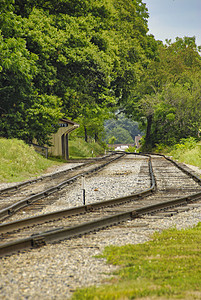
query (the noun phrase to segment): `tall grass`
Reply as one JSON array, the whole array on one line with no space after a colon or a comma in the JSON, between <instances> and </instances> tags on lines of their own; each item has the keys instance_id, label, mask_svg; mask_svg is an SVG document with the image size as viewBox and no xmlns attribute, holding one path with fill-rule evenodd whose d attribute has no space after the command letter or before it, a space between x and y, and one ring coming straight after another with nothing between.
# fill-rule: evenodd
<instances>
[{"instance_id":1,"label":"tall grass","mask_svg":"<svg viewBox=\"0 0 201 300\"><path fill-rule=\"evenodd\" d=\"M47 159L36 153L34 149L20 140L14 139L10 139L0 138L0 182L16 182L25 180L31 177L35 177L40 175L49 167L55 165L59 165L67 161L61 160L54 158ZM81 158L94 157L100 155L104 153L104 149L99 144L95 143L87 143L81 139L77 139L69 142L69 146L70 158Z\"/></svg>"},{"instance_id":2,"label":"tall grass","mask_svg":"<svg viewBox=\"0 0 201 300\"><path fill-rule=\"evenodd\" d=\"M69 142L69 148L70 158L87 158L103 155L105 150L104 149L102 146L97 143L88 143L84 141L84 140L80 138L75 138L77 139L71 140Z\"/></svg>"},{"instance_id":3,"label":"tall grass","mask_svg":"<svg viewBox=\"0 0 201 300\"><path fill-rule=\"evenodd\" d=\"M188 139L186 140L181 141L181 143L174 146L170 153L173 157L181 162L193 165L198 167L201 168L201 142L197 143L195 141Z\"/></svg>"},{"instance_id":4,"label":"tall grass","mask_svg":"<svg viewBox=\"0 0 201 300\"><path fill-rule=\"evenodd\" d=\"M157 145L156 149L153 151L166 154L170 155L175 159L181 162L193 165L198 167L201 168L201 142L197 142L195 138L190 137L190 138L185 139L181 139L180 143L177 144L171 147L161 144Z\"/></svg>"},{"instance_id":5,"label":"tall grass","mask_svg":"<svg viewBox=\"0 0 201 300\"><path fill-rule=\"evenodd\" d=\"M20 140L14 139L8 139L0 138L0 182L10 182L21 181L34 176L40 175L44 170L53 165L56 163L51 161L47 159L36 153L34 149Z\"/></svg>"}]
</instances>

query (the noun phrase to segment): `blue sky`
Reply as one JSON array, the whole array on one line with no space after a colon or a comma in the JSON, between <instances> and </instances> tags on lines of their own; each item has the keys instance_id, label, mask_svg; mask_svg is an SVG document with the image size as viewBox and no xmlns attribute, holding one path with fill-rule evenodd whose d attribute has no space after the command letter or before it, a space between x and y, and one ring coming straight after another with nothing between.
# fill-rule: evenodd
<instances>
[{"instance_id":1,"label":"blue sky","mask_svg":"<svg viewBox=\"0 0 201 300\"><path fill-rule=\"evenodd\" d=\"M157 40L162 40L164 43L166 38L171 39L174 41L177 36L180 37L188 36L189 37L196 36L196 44L201 46L201 0L143 0L147 7L149 12L149 22L148 20L149 33L153 34Z\"/></svg>"}]
</instances>

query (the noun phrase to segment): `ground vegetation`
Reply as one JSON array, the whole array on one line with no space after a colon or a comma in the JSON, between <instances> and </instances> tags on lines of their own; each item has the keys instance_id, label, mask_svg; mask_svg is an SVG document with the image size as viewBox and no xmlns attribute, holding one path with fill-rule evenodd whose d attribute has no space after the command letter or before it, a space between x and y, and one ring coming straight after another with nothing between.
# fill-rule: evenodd
<instances>
[{"instance_id":1,"label":"ground vegetation","mask_svg":"<svg viewBox=\"0 0 201 300\"><path fill-rule=\"evenodd\" d=\"M57 164L57 162L46 159L39 154L35 152L34 147L27 145L23 140L12 139L0 138L0 162L1 160L0 169L0 182L17 182L29 179L32 177L36 177L42 174L47 168Z\"/></svg>"},{"instance_id":2,"label":"ground vegetation","mask_svg":"<svg viewBox=\"0 0 201 300\"><path fill-rule=\"evenodd\" d=\"M53 157L49 156L48 159L43 156L35 151L33 147L28 145L24 141L16 139L12 139L0 138L0 181L1 183L14 182L18 182L26 180L37 177L43 175L47 172L53 171L59 166L61 166L69 162L59 157ZM90 158L105 154L105 150L102 146L97 143L87 143L82 139L77 138L72 141L69 141L69 147L70 159Z\"/></svg>"},{"instance_id":3,"label":"ground vegetation","mask_svg":"<svg viewBox=\"0 0 201 300\"><path fill-rule=\"evenodd\" d=\"M201 232L201 222L193 228L180 230L172 228L161 233L155 233L150 241L142 244L132 245L126 245L121 247L115 246L109 246L105 248L102 257L106 258L108 262L121 267L115 273L118 277L113 277L107 285L103 285L99 287L93 287L79 290L74 293L72 299L123 299L199 299L201 294L200 288L201 280L199 275L201 266L200 252Z\"/></svg>"},{"instance_id":4,"label":"ground vegetation","mask_svg":"<svg viewBox=\"0 0 201 300\"><path fill-rule=\"evenodd\" d=\"M155 148L154 147L154 152L158 153L162 153L169 156L173 157L173 159L177 160L180 162L195 166L201 169L201 142L196 139L192 137L184 139L183 137L177 144L176 144L172 146L168 146L163 143L157 144Z\"/></svg>"}]
</instances>

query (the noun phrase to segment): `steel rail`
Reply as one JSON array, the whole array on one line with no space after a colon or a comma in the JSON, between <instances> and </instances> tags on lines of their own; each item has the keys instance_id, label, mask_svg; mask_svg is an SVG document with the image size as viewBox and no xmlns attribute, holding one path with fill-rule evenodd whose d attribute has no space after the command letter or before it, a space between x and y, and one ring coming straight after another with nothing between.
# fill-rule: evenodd
<instances>
[{"instance_id":1,"label":"steel rail","mask_svg":"<svg viewBox=\"0 0 201 300\"><path fill-rule=\"evenodd\" d=\"M201 178L199 178L199 177L188 170L187 170L177 162L169 157L162 154L154 153L150 153L150 155L153 155L163 157L167 160L171 162L173 164L179 169L185 173L185 174L189 176L196 182L201 185Z\"/></svg>"},{"instance_id":2,"label":"steel rail","mask_svg":"<svg viewBox=\"0 0 201 300\"><path fill-rule=\"evenodd\" d=\"M138 193L136 193L126 196L117 198L109 199L109 200L92 203L88 205L79 206L63 210L61 210L41 215L28 218L21 219L21 220L10 222L4 224L0 224L0 234L3 233L7 232L10 230L17 230L26 226L30 226L36 224L41 224L48 221L54 221L59 219L63 217L73 216L74 215L84 213L98 209L104 207L108 207L114 205L118 205L126 202L131 201L151 195L155 190L156 188L156 184L154 176L150 156L148 162L150 178L151 183L150 184L150 188L144 190Z\"/></svg>"},{"instance_id":3,"label":"steel rail","mask_svg":"<svg viewBox=\"0 0 201 300\"><path fill-rule=\"evenodd\" d=\"M6 255L18 251L32 248L39 247L48 243L56 242L62 240L67 239L91 232L95 230L99 230L119 223L124 221L129 220L140 217L145 214L155 213L156 212L170 208L187 204L196 201L201 200L201 191L181 198L160 203L140 208L130 211L99 219L69 228L62 227L51 230L28 237L30 238L22 239L8 243L6 243L0 246L0 256ZM143 192L145 194L151 189L152 191L156 188L155 185L155 180L151 164L151 157L149 161L150 164L151 188ZM77 209L85 209L86 211L92 209L92 205L89 205L85 207L80 207ZM187 171L187 174L191 176L191 173ZM110 201L115 201L115 198ZM130 196L123 198L128 198L132 196ZM139 194L135 194L136 197ZM118 198L120 202L121 198ZM62 214L61 210L58 214L60 213ZM200 183L201 180L198 178ZM181 170L183 171L183 167Z\"/></svg>"},{"instance_id":4,"label":"steel rail","mask_svg":"<svg viewBox=\"0 0 201 300\"><path fill-rule=\"evenodd\" d=\"M0 194L6 193L6 192L14 190L18 190L20 188L31 184L36 182L41 181L48 178L52 178L52 179L59 176L64 174L75 170L90 164L94 161L102 160L108 157L115 155L116 153L112 152L114 153L109 154L109 155L98 158L94 158L91 160L86 162L81 165L70 168L62 171L56 172L52 174L44 175L37 178L36 178L21 182L12 186L0 189Z\"/></svg>"},{"instance_id":5,"label":"steel rail","mask_svg":"<svg viewBox=\"0 0 201 300\"><path fill-rule=\"evenodd\" d=\"M27 238L4 244L0 246L0 256L8 255L21 250L29 249L33 248L40 247L49 243L57 242L63 240L78 236L106 228L106 227L113 226L119 223L136 218L138 218L145 214L154 213L166 209L177 206L185 205L201 199L201 192L195 194L177 199L153 205L140 208L134 210L95 220L91 222L87 222L83 224L71 227L66 228L62 227L38 234L31 236Z\"/></svg>"},{"instance_id":6,"label":"steel rail","mask_svg":"<svg viewBox=\"0 0 201 300\"><path fill-rule=\"evenodd\" d=\"M154 186L151 187L139 193L132 194L128 196L118 198L114 198L109 200L93 203L92 203L88 205L79 206L71 208L65 210L61 210L54 212L48 213L41 215L33 217L21 219L21 220L10 222L4 224L0 224L0 234L3 233L7 232L10 230L17 230L26 226L30 226L36 224L41 224L45 222L58 220L58 219L88 212L93 211L93 210L114 205L118 205L126 202L140 199L140 198L148 196L152 194L154 190Z\"/></svg>"},{"instance_id":7,"label":"steel rail","mask_svg":"<svg viewBox=\"0 0 201 300\"><path fill-rule=\"evenodd\" d=\"M79 177L84 176L97 171L125 155L125 153L120 153L120 156L114 158L109 161L106 162L97 167L96 167L89 171L86 171L64 181L39 193L36 194L19 201L16 203L5 208L1 210L0 211L0 220L3 220L11 216L18 211L23 208L37 201L49 196L49 195L54 193L62 189L66 186L78 179Z\"/></svg>"}]
</instances>

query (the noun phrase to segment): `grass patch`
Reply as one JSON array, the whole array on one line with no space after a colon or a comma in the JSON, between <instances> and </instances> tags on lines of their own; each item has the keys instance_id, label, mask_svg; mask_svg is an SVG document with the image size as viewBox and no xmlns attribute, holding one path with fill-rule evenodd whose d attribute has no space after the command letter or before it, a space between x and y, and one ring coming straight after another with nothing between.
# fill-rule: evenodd
<instances>
[{"instance_id":1,"label":"grass patch","mask_svg":"<svg viewBox=\"0 0 201 300\"><path fill-rule=\"evenodd\" d=\"M69 148L70 158L87 158L99 156L104 154L104 149L100 144L96 143L88 143L84 141L84 140L80 138L77 138L73 140L69 140Z\"/></svg>"},{"instance_id":2,"label":"grass patch","mask_svg":"<svg viewBox=\"0 0 201 300\"><path fill-rule=\"evenodd\" d=\"M44 173L44 171L48 168L52 166L61 165L67 162L61 158L51 157L47 159L35 152L34 148L26 144L21 140L0 138L0 182L17 182L29 179L29 178L38 176ZM77 139L69 142L70 158L85 158L89 157L102 155L104 151L103 147L96 143L87 143L81 139Z\"/></svg>"},{"instance_id":3,"label":"grass patch","mask_svg":"<svg viewBox=\"0 0 201 300\"><path fill-rule=\"evenodd\" d=\"M182 139L181 139L180 143L177 144L171 147L167 146L163 144L159 144L154 150L154 152L159 153L164 153L165 155L169 155L180 162L188 164L199 167L201 170L201 142L197 142L196 139L192 138Z\"/></svg>"},{"instance_id":4,"label":"grass patch","mask_svg":"<svg viewBox=\"0 0 201 300\"><path fill-rule=\"evenodd\" d=\"M173 157L173 158L178 160L181 162L196 166L200 168L201 170L201 142L199 143L197 143L193 149L189 149L181 148L173 149L170 153Z\"/></svg>"},{"instance_id":5,"label":"grass patch","mask_svg":"<svg viewBox=\"0 0 201 300\"><path fill-rule=\"evenodd\" d=\"M35 152L34 148L24 143L23 141L15 139L8 139L0 138L0 182L11 182L22 181L32 177L40 175L49 167L55 165L59 165L59 162L52 161L47 159L43 157L39 154Z\"/></svg>"},{"instance_id":6,"label":"grass patch","mask_svg":"<svg viewBox=\"0 0 201 300\"><path fill-rule=\"evenodd\" d=\"M145 299L201 299L201 234L201 222L196 227L189 229L179 231L175 229L166 230L160 234L155 232L152 240L143 244L133 245L127 245L122 247L110 246L105 248L103 255L109 263L121 266L120 270L115 273L119 275L114 284L113 279L106 285L77 290L74 294L72 298L77 300L82 299L92 299L97 300L102 299L106 300L119 299L123 300L144 298Z\"/></svg>"}]
</instances>

